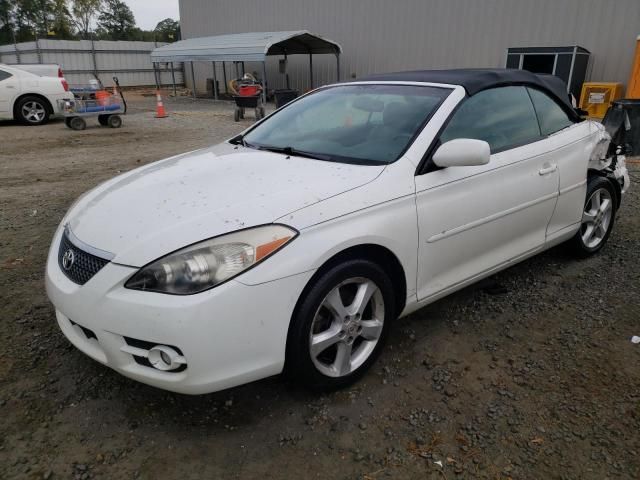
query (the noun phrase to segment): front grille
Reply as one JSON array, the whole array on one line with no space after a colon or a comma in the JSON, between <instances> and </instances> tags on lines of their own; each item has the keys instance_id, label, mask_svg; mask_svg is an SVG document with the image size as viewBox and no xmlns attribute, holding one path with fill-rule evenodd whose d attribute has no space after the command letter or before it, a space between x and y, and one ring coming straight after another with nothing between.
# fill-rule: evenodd
<instances>
[{"instance_id":1,"label":"front grille","mask_svg":"<svg viewBox=\"0 0 640 480\"><path fill-rule=\"evenodd\" d=\"M86 252L75 246L69 239L66 232L62 235L58 257L59 265L62 271L70 280L79 285L83 285L88 281L109 262L109 261ZM68 256L65 263L65 254ZM70 256L73 260L68 260Z\"/></svg>"}]
</instances>

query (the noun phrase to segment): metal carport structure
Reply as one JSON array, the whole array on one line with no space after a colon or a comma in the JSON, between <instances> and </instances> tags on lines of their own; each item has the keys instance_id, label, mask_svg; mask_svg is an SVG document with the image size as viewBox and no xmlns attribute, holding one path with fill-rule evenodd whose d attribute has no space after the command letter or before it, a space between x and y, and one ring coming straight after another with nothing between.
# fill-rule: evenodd
<instances>
[{"instance_id":1,"label":"metal carport structure","mask_svg":"<svg viewBox=\"0 0 640 480\"><path fill-rule=\"evenodd\" d=\"M214 83L214 97L217 101L216 76L216 62L222 62L225 86L226 89L226 73L225 62L233 62L236 66L240 63L244 67L244 62L262 62L262 74L263 100L266 101L266 56L284 55L285 60L288 55L303 54L309 55L309 64L311 85L313 89L313 54L332 54L336 56L338 82L340 78L340 55L342 51L341 46L337 43L305 30L297 31L262 32L240 33L188 39L159 47L151 51L151 57L154 67L159 63L190 62L195 96L195 76L193 66L193 62L209 61L213 63Z\"/></svg>"}]
</instances>

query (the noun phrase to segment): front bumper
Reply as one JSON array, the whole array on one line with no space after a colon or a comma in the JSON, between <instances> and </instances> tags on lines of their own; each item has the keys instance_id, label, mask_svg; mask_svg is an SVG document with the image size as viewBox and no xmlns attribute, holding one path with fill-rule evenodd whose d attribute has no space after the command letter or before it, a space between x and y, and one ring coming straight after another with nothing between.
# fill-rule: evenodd
<instances>
[{"instance_id":1,"label":"front bumper","mask_svg":"<svg viewBox=\"0 0 640 480\"><path fill-rule=\"evenodd\" d=\"M286 340L290 319L297 300L313 271L257 285L249 286L234 280L202 293L188 296L176 296L125 289L123 284L138 269L109 263L84 285L80 286L70 281L61 271L56 257L61 234L60 230L54 238L46 268L46 287L48 296L55 307L58 324L71 343L88 356L130 378L160 388L186 394L203 394L235 386L280 373L284 365ZM132 339L137 344L176 346L186 359L186 368L179 371L166 372L138 362L130 349Z\"/></svg>"}]
</instances>

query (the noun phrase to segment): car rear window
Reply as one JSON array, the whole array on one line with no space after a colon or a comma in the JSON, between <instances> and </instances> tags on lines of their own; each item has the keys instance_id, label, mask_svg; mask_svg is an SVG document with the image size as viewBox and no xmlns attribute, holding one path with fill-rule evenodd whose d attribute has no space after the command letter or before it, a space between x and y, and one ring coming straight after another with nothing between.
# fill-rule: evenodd
<instances>
[{"instance_id":1,"label":"car rear window","mask_svg":"<svg viewBox=\"0 0 640 480\"><path fill-rule=\"evenodd\" d=\"M570 126L574 123L569 117L567 113L559 106L557 102L544 93L536 89L528 88L540 125L540 128L543 135L550 135Z\"/></svg>"}]
</instances>

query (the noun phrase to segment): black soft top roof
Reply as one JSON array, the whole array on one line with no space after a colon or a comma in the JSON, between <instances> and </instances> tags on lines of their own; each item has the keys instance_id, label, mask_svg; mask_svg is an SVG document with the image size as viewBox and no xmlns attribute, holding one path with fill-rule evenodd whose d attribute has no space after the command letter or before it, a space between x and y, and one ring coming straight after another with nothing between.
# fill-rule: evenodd
<instances>
[{"instance_id":1,"label":"black soft top roof","mask_svg":"<svg viewBox=\"0 0 640 480\"><path fill-rule=\"evenodd\" d=\"M399 81L422 82L460 85L465 89L468 95L472 96L479 92L490 88L515 85L528 85L544 91L556 99L574 120L579 120L580 118L572 106L566 85L563 80L558 77L550 75L538 75L524 70L506 69L454 69L450 70L427 70L377 74L358 79L358 81Z\"/></svg>"}]
</instances>

